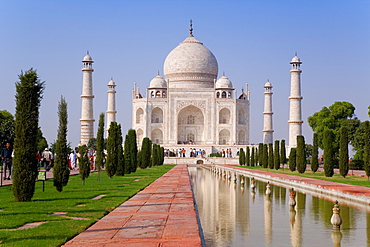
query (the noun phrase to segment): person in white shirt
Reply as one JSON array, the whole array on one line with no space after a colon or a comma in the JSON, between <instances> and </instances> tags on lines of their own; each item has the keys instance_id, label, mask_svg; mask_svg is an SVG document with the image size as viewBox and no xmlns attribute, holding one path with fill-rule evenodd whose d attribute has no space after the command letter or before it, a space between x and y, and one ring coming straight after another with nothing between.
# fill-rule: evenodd
<instances>
[{"instance_id":1,"label":"person in white shirt","mask_svg":"<svg viewBox=\"0 0 370 247\"><path fill-rule=\"evenodd\" d=\"M70 163L73 170L77 168L76 164L76 160L77 158L75 153L74 150L72 150L69 156Z\"/></svg>"}]
</instances>

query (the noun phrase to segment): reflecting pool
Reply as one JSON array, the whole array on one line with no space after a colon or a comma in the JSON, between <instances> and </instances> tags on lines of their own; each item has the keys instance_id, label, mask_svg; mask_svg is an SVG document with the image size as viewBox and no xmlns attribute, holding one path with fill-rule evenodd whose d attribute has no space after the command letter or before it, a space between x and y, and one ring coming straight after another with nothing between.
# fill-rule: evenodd
<instances>
[{"instance_id":1,"label":"reflecting pool","mask_svg":"<svg viewBox=\"0 0 370 247\"><path fill-rule=\"evenodd\" d=\"M296 206L293 208L289 206L289 189L271 185L271 195L265 195L266 183L255 180L255 189L251 190L251 179L246 177L241 180L240 176L234 183L234 178L229 179L199 167L189 167L189 171L200 219L206 246L316 246L370 246L370 213L360 208L349 207L339 202L340 212L343 221L340 231L334 231L330 222L334 202L301 193L296 192Z\"/></svg>"}]
</instances>

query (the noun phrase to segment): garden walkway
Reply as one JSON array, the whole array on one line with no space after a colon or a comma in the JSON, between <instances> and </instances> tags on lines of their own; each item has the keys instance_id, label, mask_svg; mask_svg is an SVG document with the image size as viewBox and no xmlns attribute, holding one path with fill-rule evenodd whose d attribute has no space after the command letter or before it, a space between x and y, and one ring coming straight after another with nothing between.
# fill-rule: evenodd
<instances>
[{"instance_id":1,"label":"garden walkway","mask_svg":"<svg viewBox=\"0 0 370 247\"><path fill-rule=\"evenodd\" d=\"M118 207L89 228L65 244L64 246L126 246L145 247L196 246L202 246L190 182L187 167L185 164L175 166L175 167L130 199Z\"/></svg>"}]
</instances>

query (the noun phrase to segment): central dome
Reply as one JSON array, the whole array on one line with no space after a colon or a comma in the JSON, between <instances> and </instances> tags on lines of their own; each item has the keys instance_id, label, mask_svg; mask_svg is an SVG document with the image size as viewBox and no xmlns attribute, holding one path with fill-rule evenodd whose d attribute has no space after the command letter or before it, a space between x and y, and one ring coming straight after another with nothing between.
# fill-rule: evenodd
<instances>
[{"instance_id":1,"label":"central dome","mask_svg":"<svg viewBox=\"0 0 370 247\"><path fill-rule=\"evenodd\" d=\"M164 64L164 75L166 79L169 79L169 88L192 88L196 87L207 88L214 88L214 81L217 77L218 73L218 63L213 53L194 37L190 35L167 55Z\"/></svg>"}]
</instances>

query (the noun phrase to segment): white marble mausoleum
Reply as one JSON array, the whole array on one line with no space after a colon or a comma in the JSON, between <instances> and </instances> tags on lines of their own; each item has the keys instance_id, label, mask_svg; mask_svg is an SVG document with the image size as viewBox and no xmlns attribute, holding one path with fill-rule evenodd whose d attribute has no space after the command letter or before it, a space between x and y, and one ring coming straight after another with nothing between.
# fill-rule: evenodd
<instances>
[{"instance_id":1,"label":"white marble mausoleum","mask_svg":"<svg viewBox=\"0 0 370 247\"><path fill-rule=\"evenodd\" d=\"M213 53L194 37L190 27L190 35L169 53L164 62L164 77L157 75L150 82L145 94L140 92L136 84L134 85L132 105L132 128L136 130L138 145L141 146L142 137L149 137L153 142L165 147L176 147L183 148L198 147L204 149L208 152L217 152L224 148L240 145L249 145L250 108L248 85L246 85L246 90L238 94L232 83L225 75L218 78L218 62Z\"/></svg>"}]
</instances>

